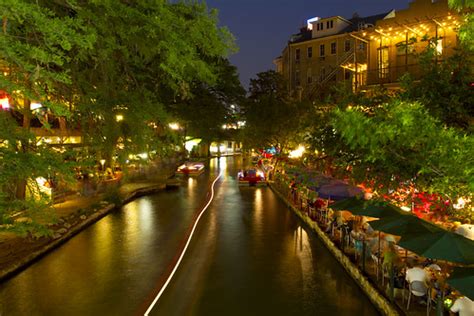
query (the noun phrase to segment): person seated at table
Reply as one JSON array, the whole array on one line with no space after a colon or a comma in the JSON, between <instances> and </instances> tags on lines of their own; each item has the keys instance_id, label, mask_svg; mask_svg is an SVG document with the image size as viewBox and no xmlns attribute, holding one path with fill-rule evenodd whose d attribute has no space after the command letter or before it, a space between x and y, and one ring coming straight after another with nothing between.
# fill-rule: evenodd
<instances>
[{"instance_id":1,"label":"person seated at table","mask_svg":"<svg viewBox=\"0 0 474 316\"><path fill-rule=\"evenodd\" d=\"M457 298L453 305L451 306L450 311L454 313L458 313L459 316L470 316L474 315L474 302L467 297L466 296L462 296L458 298Z\"/></svg>"}]
</instances>

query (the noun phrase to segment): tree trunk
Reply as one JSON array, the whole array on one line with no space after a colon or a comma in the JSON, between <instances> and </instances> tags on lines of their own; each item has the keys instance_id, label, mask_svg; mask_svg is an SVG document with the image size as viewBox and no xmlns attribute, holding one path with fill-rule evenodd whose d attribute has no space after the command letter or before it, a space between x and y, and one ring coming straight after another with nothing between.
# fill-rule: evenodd
<instances>
[{"instance_id":1,"label":"tree trunk","mask_svg":"<svg viewBox=\"0 0 474 316\"><path fill-rule=\"evenodd\" d=\"M24 200L26 197L26 190L27 180L25 179L18 179L20 178L16 179L16 191L15 195L17 199ZM26 101L25 99L25 107L23 110L23 121L22 128L29 131L30 127L31 120L30 103L31 101L27 99ZM18 150L24 153L28 151L28 144L24 143L22 143L18 145Z\"/></svg>"}]
</instances>

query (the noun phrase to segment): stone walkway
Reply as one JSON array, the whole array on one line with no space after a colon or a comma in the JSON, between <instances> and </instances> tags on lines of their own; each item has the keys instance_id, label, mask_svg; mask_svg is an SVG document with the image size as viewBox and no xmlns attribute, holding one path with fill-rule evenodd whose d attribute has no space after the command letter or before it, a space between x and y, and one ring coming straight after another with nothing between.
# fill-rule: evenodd
<instances>
[{"instance_id":1,"label":"stone walkway","mask_svg":"<svg viewBox=\"0 0 474 316\"><path fill-rule=\"evenodd\" d=\"M109 201L105 201L106 197L106 193L102 193L89 196L71 195L65 202L58 203L53 206L58 218L58 222L50 226L53 231L53 237L44 237L37 239L28 238L5 232L0 233L0 280L5 279L23 269L43 255L66 241L82 230L110 212L116 207L120 207L122 205L115 205ZM144 180L136 180L120 185L119 190L120 204L124 204L141 195L148 194L164 189L167 181L174 173L176 165L169 165L163 166L148 179Z\"/></svg>"}]
</instances>

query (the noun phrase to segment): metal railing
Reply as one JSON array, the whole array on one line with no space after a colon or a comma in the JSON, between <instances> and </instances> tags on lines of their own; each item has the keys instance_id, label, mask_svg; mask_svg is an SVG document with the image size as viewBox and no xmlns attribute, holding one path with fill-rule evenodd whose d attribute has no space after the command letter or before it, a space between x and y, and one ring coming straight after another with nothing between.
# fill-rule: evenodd
<instances>
[{"instance_id":1,"label":"metal railing","mask_svg":"<svg viewBox=\"0 0 474 316\"><path fill-rule=\"evenodd\" d=\"M366 85L386 84L399 82L400 78L405 74L408 73L416 80L421 78L423 74L419 64L410 64L412 65L407 65L377 69L369 69L367 72L366 81Z\"/></svg>"}]
</instances>

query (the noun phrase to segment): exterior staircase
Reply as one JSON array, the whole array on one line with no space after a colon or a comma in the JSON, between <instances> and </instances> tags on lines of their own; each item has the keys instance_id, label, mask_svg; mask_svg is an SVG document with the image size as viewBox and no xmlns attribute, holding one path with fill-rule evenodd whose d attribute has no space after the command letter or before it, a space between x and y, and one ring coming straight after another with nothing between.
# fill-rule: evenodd
<instances>
[{"instance_id":1,"label":"exterior staircase","mask_svg":"<svg viewBox=\"0 0 474 316\"><path fill-rule=\"evenodd\" d=\"M321 88L321 87L327 83L337 74L341 67L343 65L354 59L354 55L355 51L353 46L352 49L347 52L339 58L338 58L336 67L332 67L330 71L327 73L318 77L318 80L316 80L313 88L309 90L307 95L310 99L314 97Z\"/></svg>"}]
</instances>

